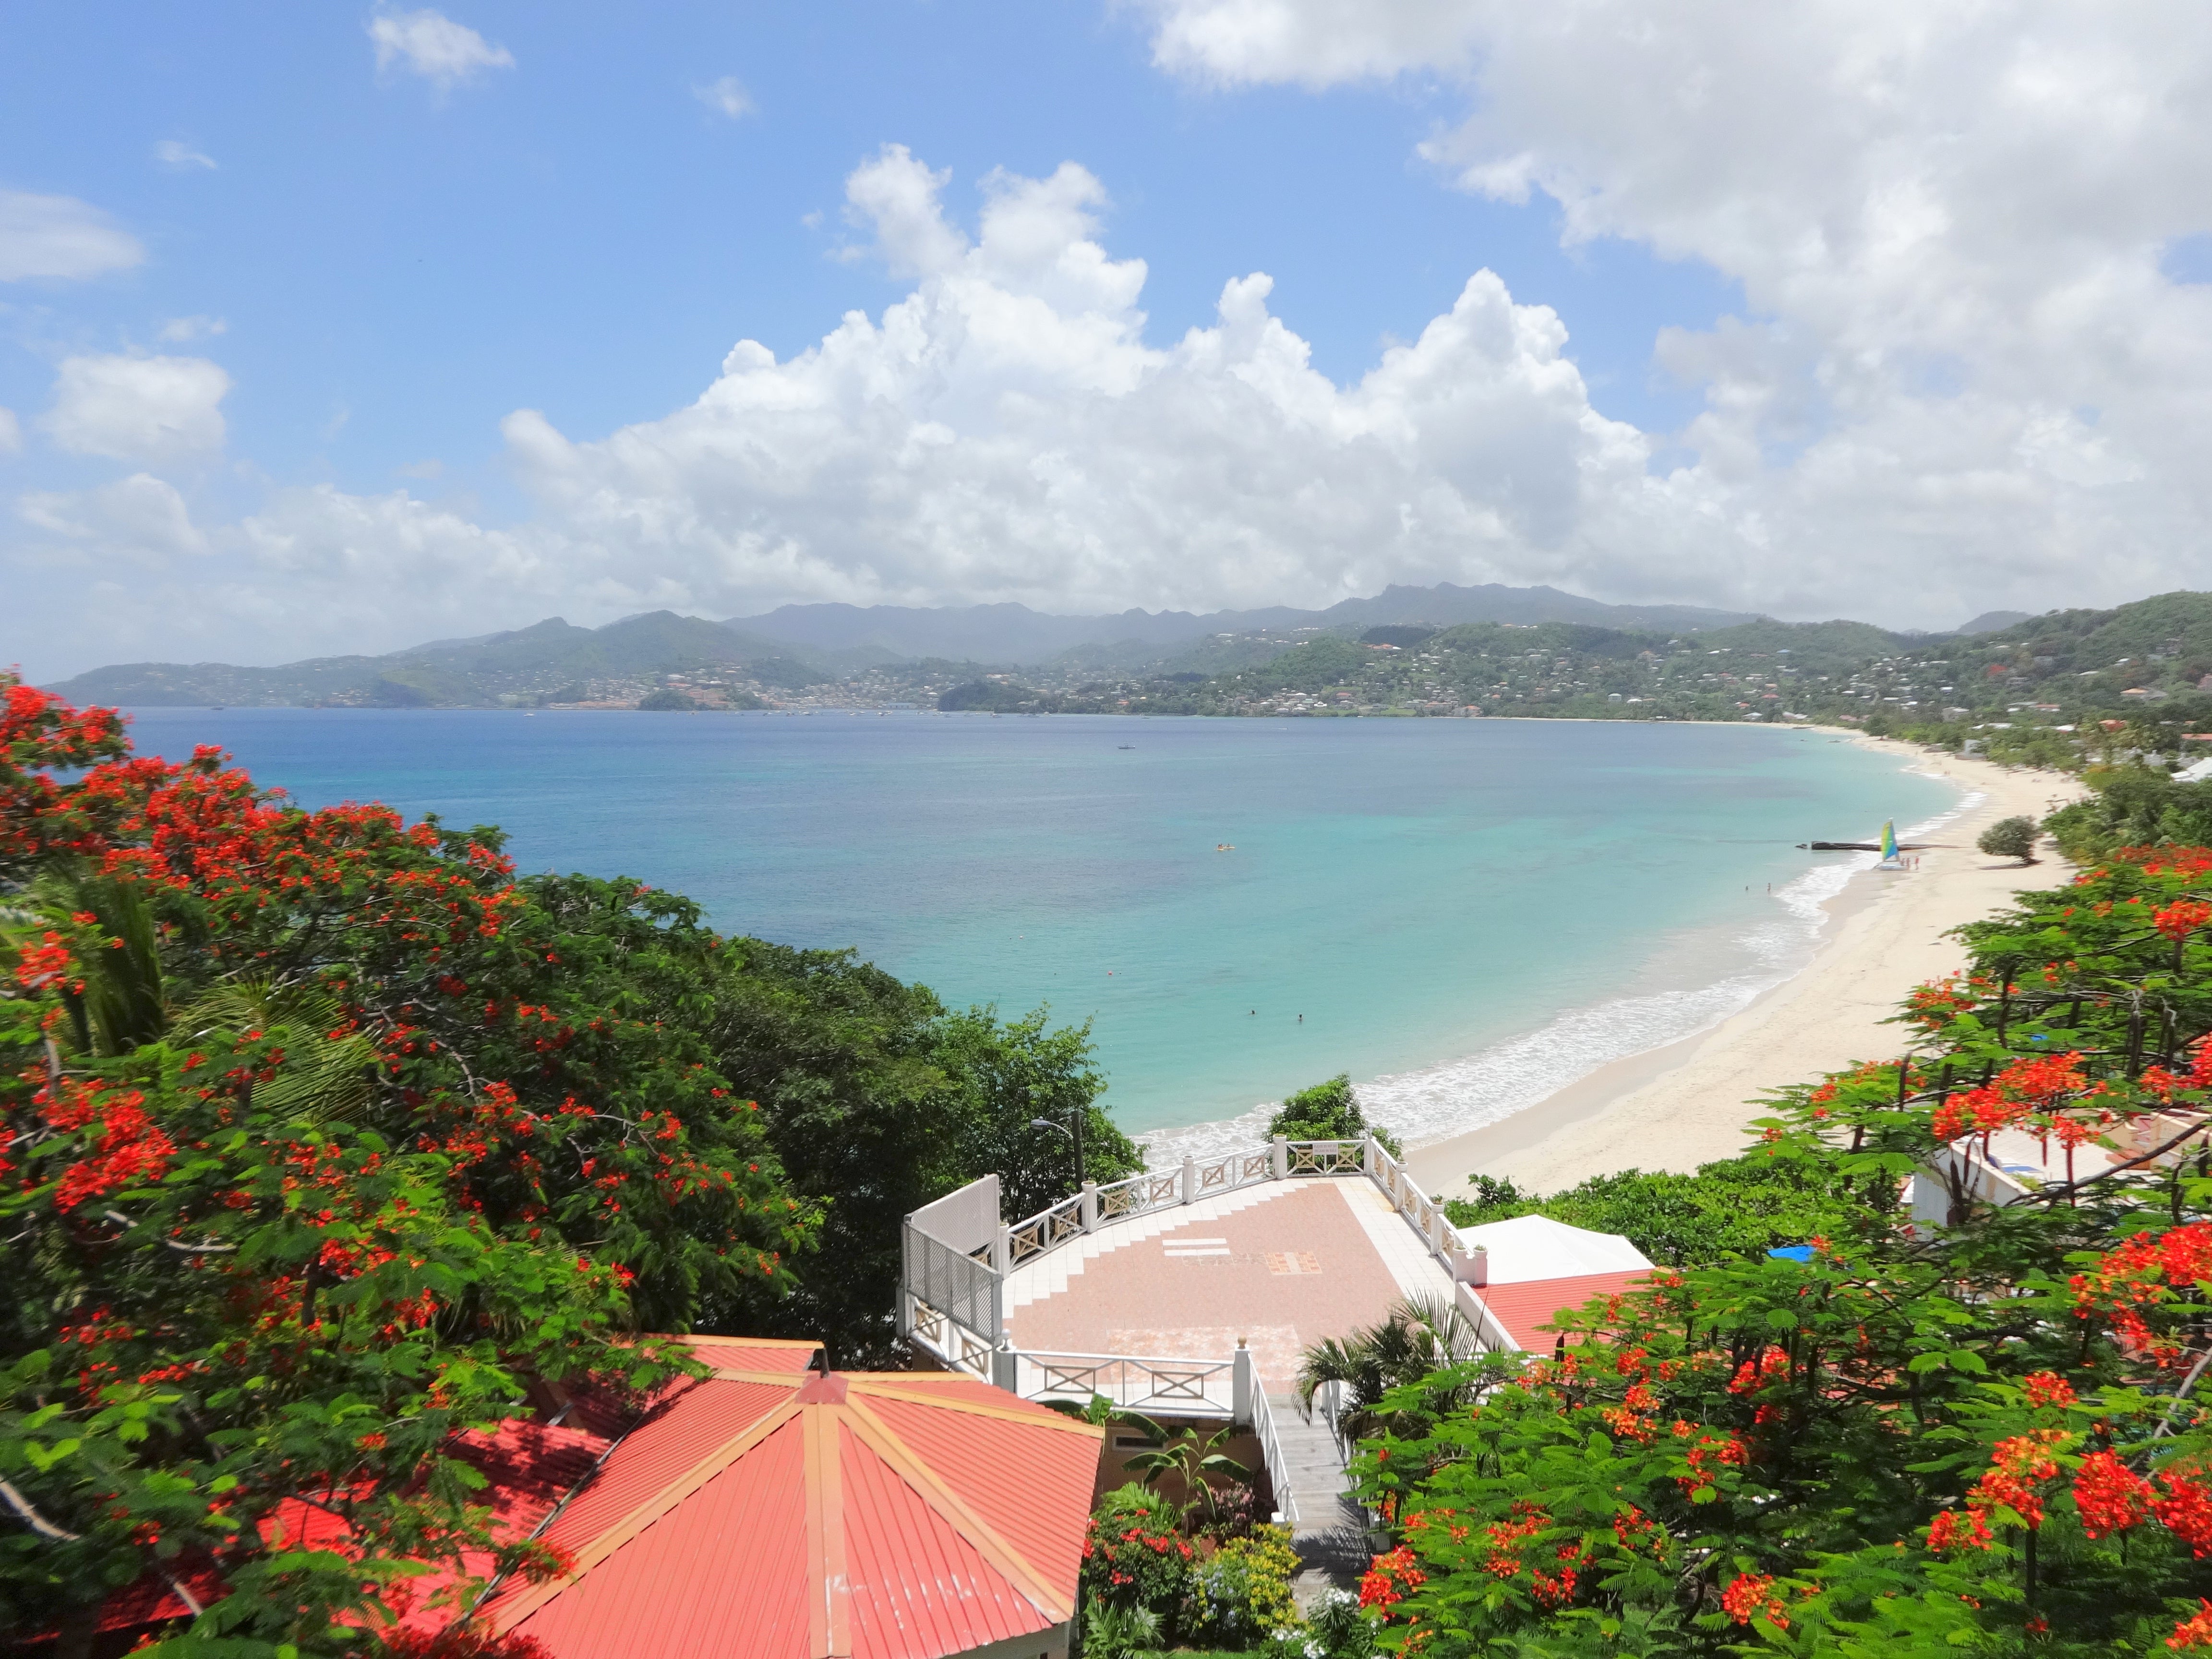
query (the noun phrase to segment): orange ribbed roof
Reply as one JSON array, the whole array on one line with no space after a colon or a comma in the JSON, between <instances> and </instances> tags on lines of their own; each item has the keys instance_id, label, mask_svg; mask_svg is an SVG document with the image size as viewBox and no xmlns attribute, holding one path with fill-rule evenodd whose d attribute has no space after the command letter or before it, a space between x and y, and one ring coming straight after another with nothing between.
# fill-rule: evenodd
<instances>
[{"instance_id":1,"label":"orange ribbed roof","mask_svg":"<svg viewBox=\"0 0 2212 1659\"><path fill-rule=\"evenodd\" d=\"M1059 1626L1074 1611L1081 1543L1103 1432L966 1378L925 1373L813 1373L805 1370L816 1344L694 1338L690 1346L714 1374L675 1386L611 1450L538 1534L569 1553L573 1571L551 1583L499 1584L485 1611L495 1628L527 1634L564 1659L932 1659Z\"/></svg>"},{"instance_id":2,"label":"orange ribbed roof","mask_svg":"<svg viewBox=\"0 0 2212 1659\"><path fill-rule=\"evenodd\" d=\"M1551 1325L1559 1316L1580 1308L1594 1297L1623 1292L1644 1283L1651 1269L1603 1273L1486 1285L1474 1291L1515 1346L1527 1352L1546 1348L1544 1328Z\"/></svg>"}]
</instances>

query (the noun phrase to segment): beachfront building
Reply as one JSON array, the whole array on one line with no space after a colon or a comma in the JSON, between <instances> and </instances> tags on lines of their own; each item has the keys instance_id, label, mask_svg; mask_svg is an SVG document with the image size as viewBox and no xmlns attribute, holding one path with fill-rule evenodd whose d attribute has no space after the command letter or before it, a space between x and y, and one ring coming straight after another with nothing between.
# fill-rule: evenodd
<instances>
[{"instance_id":1,"label":"beachfront building","mask_svg":"<svg viewBox=\"0 0 2212 1659\"><path fill-rule=\"evenodd\" d=\"M831 1373L814 1342L697 1337L684 1339L710 1374L677 1381L632 1412L588 1395L552 1400L540 1414L459 1440L451 1451L483 1473L502 1542L538 1538L561 1551L567 1570L542 1582L497 1577L489 1557L466 1563L471 1577L488 1580L466 1608L492 1634L527 1637L556 1659L1066 1659L1082 1547L1100 1462L1102 1431L957 1373ZM102 1628L119 1639L187 1613L187 1583L119 1595ZM414 1612L402 1623L433 1633L454 1620L450 1574L412 1580ZM286 1517L325 1548L345 1549L343 1525L322 1510Z\"/></svg>"},{"instance_id":2,"label":"beachfront building","mask_svg":"<svg viewBox=\"0 0 2212 1659\"><path fill-rule=\"evenodd\" d=\"M1366 1517L1345 1498L1344 1455L1325 1421L1310 1422L1295 1407L1293 1388L1306 1348L1380 1322L1402 1299L1455 1304L1481 1349L1549 1351L1557 1313L1636 1283L1652 1266L1626 1240L1534 1217L1459 1231L1391 1155L1375 1142L1274 1141L1085 1190L1037 1215L1009 1224L1000 1217L998 1178L986 1177L907 1217L899 1328L938 1364L1027 1400L1085 1402L1096 1395L1170 1424L1238 1428L1231 1455L1267 1473L1270 1504L1309 1559L1356 1559L1365 1543ZM1118 1462L1142 1447L1134 1435L1110 1438L1101 1485L1119 1484Z\"/></svg>"}]
</instances>

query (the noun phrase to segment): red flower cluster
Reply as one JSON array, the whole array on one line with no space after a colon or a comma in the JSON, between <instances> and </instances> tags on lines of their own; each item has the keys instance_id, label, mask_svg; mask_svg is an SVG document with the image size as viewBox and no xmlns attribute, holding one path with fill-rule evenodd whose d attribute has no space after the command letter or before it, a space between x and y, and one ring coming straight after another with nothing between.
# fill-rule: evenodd
<instances>
[{"instance_id":1,"label":"red flower cluster","mask_svg":"<svg viewBox=\"0 0 2212 1659\"><path fill-rule=\"evenodd\" d=\"M1748 1625L1754 1616L1762 1615L1778 1628L1787 1629L1790 1624L1782 1599L1774 1592L1771 1575L1741 1574L1725 1589L1722 1597L1723 1609L1738 1625Z\"/></svg>"},{"instance_id":2,"label":"red flower cluster","mask_svg":"<svg viewBox=\"0 0 2212 1659\"><path fill-rule=\"evenodd\" d=\"M1388 1618L1388 1610L1426 1583L1426 1577L1409 1547L1402 1545L1387 1553L1372 1556L1370 1570L1361 1577L1358 1603L1362 1608L1380 1611Z\"/></svg>"},{"instance_id":3,"label":"red flower cluster","mask_svg":"<svg viewBox=\"0 0 2212 1659\"><path fill-rule=\"evenodd\" d=\"M2094 1540L2137 1525L2148 1516L2155 1492L2150 1484L2128 1469L2114 1454L2107 1450L2093 1453L2084 1458L2075 1476L2074 1495L2086 1534Z\"/></svg>"},{"instance_id":4,"label":"red flower cluster","mask_svg":"<svg viewBox=\"0 0 2212 1659\"><path fill-rule=\"evenodd\" d=\"M1922 983L1909 994L1907 1000L1907 1016L1929 1030L1936 1030L1951 1023L1956 1014L1971 1012L1979 1005L1979 998L1960 986L1959 976L1954 974L1942 981Z\"/></svg>"},{"instance_id":5,"label":"red flower cluster","mask_svg":"<svg viewBox=\"0 0 2212 1659\"><path fill-rule=\"evenodd\" d=\"M1977 1510L2001 1507L2010 1509L2031 1528L2039 1528L2045 1517L2042 1486L2057 1478L2061 1471L2056 1458L2076 1437L2063 1429L2045 1429L1998 1441L1992 1449L1992 1465L1968 1494L1967 1504Z\"/></svg>"},{"instance_id":6,"label":"red flower cluster","mask_svg":"<svg viewBox=\"0 0 2212 1659\"><path fill-rule=\"evenodd\" d=\"M1548 1526L1550 1517L1539 1507L1524 1500L1514 1504L1515 1519L1489 1523L1485 1529L1489 1553L1485 1559L1485 1570L1498 1578L1510 1578L1522 1571L1522 1546Z\"/></svg>"},{"instance_id":7,"label":"red flower cluster","mask_svg":"<svg viewBox=\"0 0 2212 1659\"><path fill-rule=\"evenodd\" d=\"M1779 1378L1785 1378L1790 1373L1791 1363L1788 1352L1779 1346L1769 1345L1756 1361L1747 1360L1741 1365L1728 1386L1729 1392L1739 1395L1752 1393Z\"/></svg>"},{"instance_id":8,"label":"red flower cluster","mask_svg":"<svg viewBox=\"0 0 2212 1659\"><path fill-rule=\"evenodd\" d=\"M1553 1607L1564 1607L1574 1600L1578 1586L1579 1570L1589 1558L1589 1547L1578 1541L1562 1545L1556 1550L1556 1569L1549 1573L1538 1568L1531 1571L1533 1594L1540 1605Z\"/></svg>"},{"instance_id":9,"label":"red flower cluster","mask_svg":"<svg viewBox=\"0 0 2212 1659\"><path fill-rule=\"evenodd\" d=\"M1674 1477L1686 1497L1692 1497L1699 1489L1712 1484L1717 1467L1746 1467L1749 1462L1749 1448L1739 1435L1730 1431L1723 1436L1701 1430L1686 1422L1678 1420L1673 1426L1673 1434L1678 1439L1695 1439L1684 1454L1689 1474Z\"/></svg>"},{"instance_id":10,"label":"red flower cluster","mask_svg":"<svg viewBox=\"0 0 2212 1659\"><path fill-rule=\"evenodd\" d=\"M2039 1407L2064 1407L2076 1402L2076 1396L2070 1384L2054 1372L2045 1370L2030 1374L2023 1381L2029 1404Z\"/></svg>"},{"instance_id":11,"label":"red flower cluster","mask_svg":"<svg viewBox=\"0 0 2212 1659\"><path fill-rule=\"evenodd\" d=\"M1672 1539L1666 1529L1633 1504L1615 1514L1613 1522L1613 1534L1624 1549L1633 1554L1648 1551L1656 1559L1664 1559Z\"/></svg>"},{"instance_id":12,"label":"red flower cluster","mask_svg":"<svg viewBox=\"0 0 2212 1659\"><path fill-rule=\"evenodd\" d=\"M2212 905L2200 901L2183 899L2176 901L2154 913L2153 924L2159 932L2179 943L2212 921Z\"/></svg>"},{"instance_id":13,"label":"red flower cluster","mask_svg":"<svg viewBox=\"0 0 2212 1659\"><path fill-rule=\"evenodd\" d=\"M2164 1644L2171 1650L2180 1651L2203 1648L2212 1648L2212 1601L2200 1597L2200 1611L2186 1620L2177 1624L2174 1632Z\"/></svg>"},{"instance_id":14,"label":"red flower cluster","mask_svg":"<svg viewBox=\"0 0 2212 1659\"><path fill-rule=\"evenodd\" d=\"M2081 1069L2081 1054L2074 1052L2016 1061L1996 1075L1988 1085L1949 1097L1934 1113L1930 1128L1938 1140L1948 1142L1971 1133L1986 1134L2036 1115L2052 1113L2065 1097L2088 1090L2091 1084Z\"/></svg>"},{"instance_id":15,"label":"red flower cluster","mask_svg":"<svg viewBox=\"0 0 2212 1659\"><path fill-rule=\"evenodd\" d=\"M2212 1553L2212 1488L2195 1475L2186 1472L2170 1471L2160 1475L2170 1495L2163 1498L2150 1498L2148 1505L2160 1522L2191 1547L2193 1554L2199 1559Z\"/></svg>"},{"instance_id":16,"label":"red flower cluster","mask_svg":"<svg viewBox=\"0 0 2212 1659\"><path fill-rule=\"evenodd\" d=\"M56 1185L53 1200L56 1208L65 1212L135 1182L157 1181L166 1171L176 1149L169 1136L152 1122L143 1092L102 1081L64 1078L40 1090L33 1100L52 1127L65 1131L87 1131L88 1154L64 1168Z\"/></svg>"},{"instance_id":17,"label":"red flower cluster","mask_svg":"<svg viewBox=\"0 0 2212 1659\"><path fill-rule=\"evenodd\" d=\"M2172 1340L2157 1334L2143 1316L2143 1310L2172 1299L2172 1286L2191 1286L2212 1277L2212 1225L2193 1224L2160 1233L2138 1233L2101 1257L2094 1267L2069 1279L2077 1318L2101 1316L2111 1320L2124 1342L2168 1364L2179 1351Z\"/></svg>"},{"instance_id":18,"label":"red flower cluster","mask_svg":"<svg viewBox=\"0 0 2212 1659\"><path fill-rule=\"evenodd\" d=\"M1941 1553L1951 1549L1967 1548L1988 1549L1993 1539L1985 1516L1978 1508L1965 1510L1951 1510L1940 1512L1931 1523L1926 1545L1932 1553Z\"/></svg>"}]
</instances>

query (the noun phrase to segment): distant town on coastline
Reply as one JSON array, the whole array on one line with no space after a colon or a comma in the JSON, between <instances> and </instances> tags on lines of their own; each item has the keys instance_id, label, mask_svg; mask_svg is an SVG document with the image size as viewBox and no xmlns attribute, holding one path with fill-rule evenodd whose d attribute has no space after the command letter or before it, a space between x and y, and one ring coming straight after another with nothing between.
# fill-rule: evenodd
<instances>
[{"instance_id":1,"label":"distant town on coastline","mask_svg":"<svg viewBox=\"0 0 2212 1659\"><path fill-rule=\"evenodd\" d=\"M1692 607L1609 605L1550 588L1395 587L1325 610L1054 617L1012 604L938 610L812 604L720 622L658 611L586 629L553 617L529 628L373 656L325 657L272 667L140 663L102 667L48 688L73 702L155 706L629 708L667 710L916 708L1011 714L1103 714L1302 716L1491 716L1844 722L1876 730L1948 726L2008 731L2069 730L2084 719L2131 718L2170 700L2178 714L2212 678L2212 593L2176 592L2111 609L1988 613L1946 635L1906 634L1845 620L1800 623Z\"/></svg>"}]
</instances>

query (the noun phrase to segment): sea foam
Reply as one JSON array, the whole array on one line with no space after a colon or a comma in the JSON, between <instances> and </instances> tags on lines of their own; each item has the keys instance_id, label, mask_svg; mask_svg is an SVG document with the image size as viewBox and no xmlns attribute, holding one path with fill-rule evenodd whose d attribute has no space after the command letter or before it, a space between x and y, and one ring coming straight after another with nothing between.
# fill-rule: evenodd
<instances>
[{"instance_id":1,"label":"sea foam","mask_svg":"<svg viewBox=\"0 0 2212 1659\"><path fill-rule=\"evenodd\" d=\"M1808 965L1829 917L1825 907L1856 875L1875 869L1877 854L1860 854L1806 871L1772 894L1779 913L1727 939L1751 965L1703 986L1620 997L1562 1013L1544 1025L1469 1055L1427 1067L1383 1075L1356 1084L1357 1097L1369 1120L1392 1130L1409 1150L1490 1125L1539 1103L1607 1065L1710 1030ZM1264 1102L1234 1117L1157 1131L1137 1138L1150 1168L1168 1168L1190 1155L1202 1162L1261 1139L1279 1102ZM1899 839L1925 836L1973 811L1986 797L1974 791L1948 810L1905 827Z\"/></svg>"}]
</instances>

